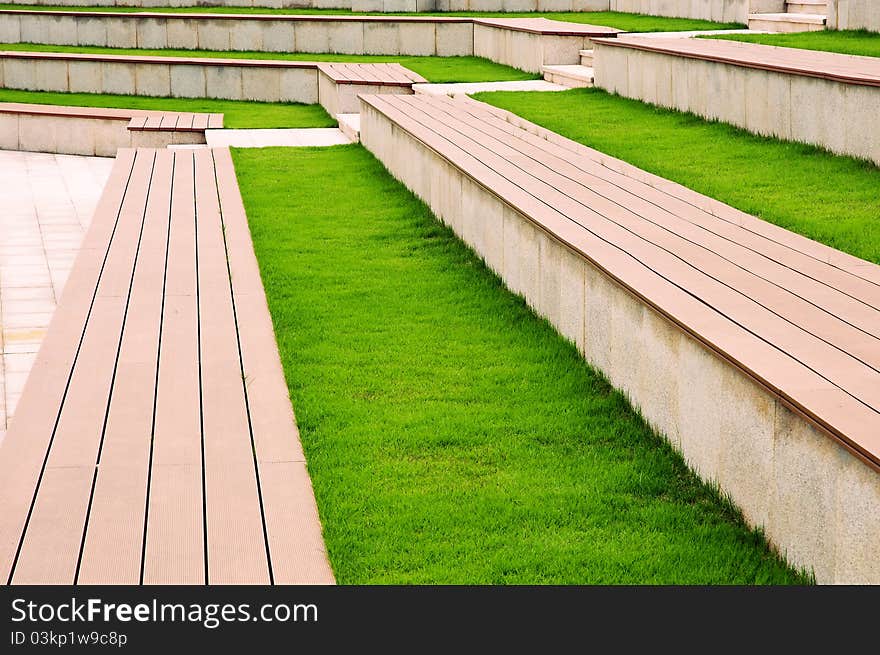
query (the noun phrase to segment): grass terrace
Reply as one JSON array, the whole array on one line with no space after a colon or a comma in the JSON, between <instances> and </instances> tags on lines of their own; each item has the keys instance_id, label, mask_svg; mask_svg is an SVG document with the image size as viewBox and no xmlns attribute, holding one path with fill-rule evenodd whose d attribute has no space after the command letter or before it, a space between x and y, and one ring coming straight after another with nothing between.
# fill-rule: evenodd
<instances>
[{"instance_id":1,"label":"grass terrace","mask_svg":"<svg viewBox=\"0 0 880 655\"><path fill-rule=\"evenodd\" d=\"M277 9L257 7L216 7L204 6L182 7L91 7L0 4L0 10L71 11L132 13L139 12L183 13L312 15L399 16L416 16L533 18L540 17L561 21L606 26L633 32L684 31L724 29L743 29L745 25L734 23L721 23L698 19L676 18L607 11L597 12L511 12L507 13L485 12L429 12L407 13L357 12L341 9L311 9L303 8Z\"/></svg>"},{"instance_id":2,"label":"grass terrace","mask_svg":"<svg viewBox=\"0 0 880 655\"><path fill-rule=\"evenodd\" d=\"M683 461L546 321L539 319L467 248L361 146L327 148L240 150L233 153L287 379L307 457L333 567L339 583L807 583L810 579L789 569L718 493L689 472Z\"/></svg>"},{"instance_id":3,"label":"grass terrace","mask_svg":"<svg viewBox=\"0 0 880 655\"><path fill-rule=\"evenodd\" d=\"M540 76L475 56L451 56L447 57L429 56L332 54L255 52L251 51L220 51L173 49L130 49L90 46L67 46L21 43L0 44L0 50L34 52L79 53L143 56L154 56L303 61L316 62L373 63L398 63L419 74L430 82L437 83L503 81L512 81L538 79Z\"/></svg>"},{"instance_id":4,"label":"grass terrace","mask_svg":"<svg viewBox=\"0 0 880 655\"><path fill-rule=\"evenodd\" d=\"M880 57L880 33L863 30L835 31L828 30L812 32L773 34L736 34L712 36L707 36L702 38L715 38L811 50L832 52L853 55Z\"/></svg>"},{"instance_id":5,"label":"grass terrace","mask_svg":"<svg viewBox=\"0 0 880 655\"><path fill-rule=\"evenodd\" d=\"M660 108L595 89L578 89L556 93L516 92L481 93L474 98L513 112L548 129L778 225L880 265L880 211L878 207L880 169L872 163L832 154L813 146L758 136L726 124L707 121L695 115Z\"/></svg>"},{"instance_id":6,"label":"grass terrace","mask_svg":"<svg viewBox=\"0 0 880 655\"><path fill-rule=\"evenodd\" d=\"M318 104L276 103L206 99L170 98L100 94L47 92L0 89L0 102L6 102L89 107L132 109L202 113L224 113L224 128L314 128L335 127L338 123Z\"/></svg>"}]
</instances>

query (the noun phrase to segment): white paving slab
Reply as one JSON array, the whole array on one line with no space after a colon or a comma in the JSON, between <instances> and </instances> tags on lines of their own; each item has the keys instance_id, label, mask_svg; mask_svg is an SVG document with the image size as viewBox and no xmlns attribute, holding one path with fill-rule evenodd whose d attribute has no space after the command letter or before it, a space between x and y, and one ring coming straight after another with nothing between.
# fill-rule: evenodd
<instances>
[{"instance_id":1,"label":"white paving slab","mask_svg":"<svg viewBox=\"0 0 880 655\"><path fill-rule=\"evenodd\" d=\"M472 94L481 92L496 91L566 91L567 87L542 80L526 80L524 81L509 81L474 83L423 84L417 84L413 85L414 92L423 94L440 95Z\"/></svg>"},{"instance_id":2,"label":"white paving slab","mask_svg":"<svg viewBox=\"0 0 880 655\"><path fill-rule=\"evenodd\" d=\"M114 159L38 153L0 151L0 197L2 204L0 215L0 441L4 436L26 379L50 321L85 232L91 221L93 212L110 172Z\"/></svg>"},{"instance_id":3,"label":"white paving slab","mask_svg":"<svg viewBox=\"0 0 880 655\"><path fill-rule=\"evenodd\" d=\"M252 148L279 146L299 147L308 146L327 146L347 144L352 142L339 128L299 128L297 129L227 129L209 130L205 131L207 145L211 147L229 147Z\"/></svg>"}]
</instances>

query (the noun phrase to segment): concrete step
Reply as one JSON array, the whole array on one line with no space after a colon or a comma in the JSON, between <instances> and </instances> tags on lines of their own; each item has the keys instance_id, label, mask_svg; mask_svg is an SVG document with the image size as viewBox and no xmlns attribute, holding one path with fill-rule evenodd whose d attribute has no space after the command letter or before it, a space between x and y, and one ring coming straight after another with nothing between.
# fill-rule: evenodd
<instances>
[{"instance_id":1,"label":"concrete step","mask_svg":"<svg viewBox=\"0 0 880 655\"><path fill-rule=\"evenodd\" d=\"M810 14L821 15L827 15L827 0L793 0L795 1L785 3L786 13Z\"/></svg>"},{"instance_id":2,"label":"concrete step","mask_svg":"<svg viewBox=\"0 0 880 655\"><path fill-rule=\"evenodd\" d=\"M337 114L336 118L338 122L339 128L345 136L346 136L354 143L359 143L360 123L360 114L348 113L350 114Z\"/></svg>"},{"instance_id":3,"label":"concrete step","mask_svg":"<svg viewBox=\"0 0 880 655\"><path fill-rule=\"evenodd\" d=\"M757 30L771 32L793 32L820 31L825 30L826 16L821 14L787 13L767 13L765 14L750 14L748 18L748 25L750 30Z\"/></svg>"},{"instance_id":4,"label":"concrete step","mask_svg":"<svg viewBox=\"0 0 880 655\"><path fill-rule=\"evenodd\" d=\"M587 67L593 67L593 49L588 50L580 50L580 65Z\"/></svg>"},{"instance_id":5,"label":"concrete step","mask_svg":"<svg viewBox=\"0 0 880 655\"><path fill-rule=\"evenodd\" d=\"M546 65L542 67L543 76L546 81L550 82L571 88L580 88L593 86L594 76L593 68L579 65Z\"/></svg>"}]
</instances>

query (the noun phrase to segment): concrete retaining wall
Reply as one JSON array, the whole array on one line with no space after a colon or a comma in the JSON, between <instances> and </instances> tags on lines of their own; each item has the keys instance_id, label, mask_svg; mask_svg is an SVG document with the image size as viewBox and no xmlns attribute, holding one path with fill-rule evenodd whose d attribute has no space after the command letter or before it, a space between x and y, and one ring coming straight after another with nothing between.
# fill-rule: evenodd
<instances>
[{"instance_id":1,"label":"concrete retaining wall","mask_svg":"<svg viewBox=\"0 0 880 655\"><path fill-rule=\"evenodd\" d=\"M73 116L69 117L0 112L0 149L107 157L115 157L118 149L124 147L166 147L172 144L194 144L205 143L204 132L160 131L133 131L128 129L129 120L104 119Z\"/></svg>"},{"instance_id":2,"label":"concrete retaining wall","mask_svg":"<svg viewBox=\"0 0 880 655\"><path fill-rule=\"evenodd\" d=\"M148 16L77 13L0 13L0 42L158 49L181 49L356 54L457 56L473 54L474 29L471 21L365 21L357 20L259 19L237 16L233 18L190 17L171 14L152 14Z\"/></svg>"},{"instance_id":3,"label":"concrete retaining wall","mask_svg":"<svg viewBox=\"0 0 880 655\"><path fill-rule=\"evenodd\" d=\"M794 565L813 569L820 582L880 583L880 560L875 556L880 537L880 475L788 407L764 387L697 341L548 233L365 103L361 115L361 140L395 176L429 205L433 212L482 257L512 291L523 295L535 312L545 317L626 395L656 430L665 435L704 479L715 481L740 506L751 525L763 526L768 537ZM532 129L547 139L562 138L532 125Z\"/></svg>"},{"instance_id":4,"label":"concrete retaining wall","mask_svg":"<svg viewBox=\"0 0 880 655\"><path fill-rule=\"evenodd\" d=\"M828 0L828 7L827 28L832 29L848 30L863 29L874 31L880 31L880 3L876 0Z\"/></svg>"},{"instance_id":5,"label":"concrete retaining wall","mask_svg":"<svg viewBox=\"0 0 880 655\"><path fill-rule=\"evenodd\" d=\"M595 85L623 96L729 123L759 134L821 146L835 153L869 159L880 165L880 134L876 127L880 122L880 88L788 73L769 71L730 64L605 45L597 42L594 46Z\"/></svg>"}]
</instances>

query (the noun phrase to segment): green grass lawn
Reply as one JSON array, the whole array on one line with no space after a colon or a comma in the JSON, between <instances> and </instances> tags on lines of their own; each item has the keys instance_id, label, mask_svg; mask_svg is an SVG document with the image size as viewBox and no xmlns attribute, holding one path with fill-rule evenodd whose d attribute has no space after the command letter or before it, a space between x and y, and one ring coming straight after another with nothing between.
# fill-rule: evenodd
<instances>
[{"instance_id":1,"label":"green grass lawn","mask_svg":"<svg viewBox=\"0 0 880 655\"><path fill-rule=\"evenodd\" d=\"M880 168L867 162L831 154L816 147L757 136L726 124L707 121L694 115L659 108L594 89L580 89L555 93L482 93L474 97L513 112L560 134L781 226L880 265Z\"/></svg>"},{"instance_id":2,"label":"green grass lawn","mask_svg":"<svg viewBox=\"0 0 880 655\"><path fill-rule=\"evenodd\" d=\"M439 83L525 80L536 79L540 76L476 56L454 56L448 57L389 55L364 55L230 51L187 50L173 49L129 49L88 46L63 46L39 44L16 43L12 44L0 44L0 50L44 52L94 53L120 55L247 59L263 59L303 61L384 63L396 62L419 74L430 82Z\"/></svg>"},{"instance_id":3,"label":"green grass lawn","mask_svg":"<svg viewBox=\"0 0 880 655\"><path fill-rule=\"evenodd\" d=\"M339 583L797 583L809 580L788 569L717 493L690 473L681 459L546 321L540 320L446 228L361 146L335 148L238 150L233 153L287 379L306 453L334 571Z\"/></svg>"},{"instance_id":4,"label":"green grass lawn","mask_svg":"<svg viewBox=\"0 0 880 655\"><path fill-rule=\"evenodd\" d=\"M707 37L703 38L717 38L779 46L856 55L880 57L880 33L863 30L837 31L828 30L823 31L782 34L735 34Z\"/></svg>"},{"instance_id":5,"label":"green grass lawn","mask_svg":"<svg viewBox=\"0 0 880 655\"><path fill-rule=\"evenodd\" d=\"M154 110L224 114L224 128L311 128L334 127L338 124L319 104L309 105L294 103L272 103L207 99L170 98L78 93L61 93L0 89L0 102L7 102L92 107Z\"/></svg>"},{"instance_id":6,"label":"green grass lawn","mask_svg":"<svg viewBox=\"0 0 880 655\"><path fill-rule=\"evenodd\" d=\"M403 15L481 17L544 17L556 20L606 26L634 32L679 31L745 28L741 23L719 23L703 20L654 16L607 11L599 12L514 12L508 13L486 12L420 12L416 14L372 12L356 12L340 9L275 9L256 7L151 7L147 8L131 7L85 7L0 4L0 10L14 10L87 11L128 13L143 12L186 13L278 14L297 15L321 14L328 15L375 15L384 16Z\"/></svg>"}]
</instances>

